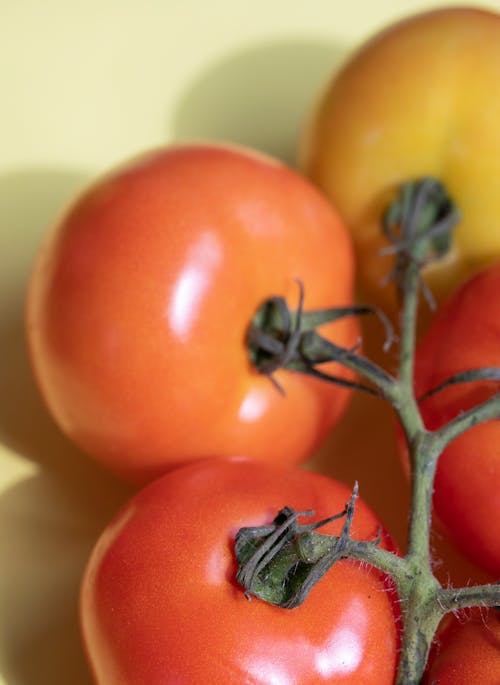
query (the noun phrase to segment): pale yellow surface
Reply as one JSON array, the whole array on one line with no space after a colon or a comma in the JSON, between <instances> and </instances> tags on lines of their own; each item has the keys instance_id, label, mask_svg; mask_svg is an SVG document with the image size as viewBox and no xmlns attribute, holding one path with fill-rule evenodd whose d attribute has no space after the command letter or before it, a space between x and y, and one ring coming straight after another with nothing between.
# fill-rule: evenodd
<instances>
[{"instance_id":1,"label":"pale yellow surface","mask_svg":"<svg viewBox=\"0 0 500 685\"><path fill-rule=\"evenodd\" d=\"M176 140L223 139L247 144L293 162L299 127L321 84L348 49L391 19L436 4L414 0L253 0L213 0L207 3L191 0L0 0L0 607L0 685L92 685L78 638L77 592L84 563L100 530L129 492L69 444L51 422L37 394L28 366L23 333L23 302L31 261L43 233L76 191L94 175L146 148ZM341 431L324 449L316 462L321 468L350 482L357 476L364 495L403 539L406 493L389 436L389 413L371 402L358 399ZM359 429L356 422L364 415L379 437ZM500 1L470 4L500 8ZM388 489L386 471L395 472Z\"/></svg>"}]
</instances>

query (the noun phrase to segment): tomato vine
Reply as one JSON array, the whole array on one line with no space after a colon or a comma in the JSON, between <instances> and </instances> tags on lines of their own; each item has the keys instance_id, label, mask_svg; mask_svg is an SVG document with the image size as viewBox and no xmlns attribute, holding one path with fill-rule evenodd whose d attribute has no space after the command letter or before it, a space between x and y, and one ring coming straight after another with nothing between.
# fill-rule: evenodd
<instances>
[{"instance_id":1,"label":"tomato vine","mask_svg":"<svg viewBox=\"0 0 500 685\"><path fill-rule=\"evenodd\" d=\"M337 560L345 558L354 558L371 564L389 575L394 581L402 611L402 645L396 685L418 685L421 681L435 632L444 615L463 608L500 605L500 584L496 583L470 587L453 588L443 587L433 575L430 544L433 484L439 457L449 443L474 425L500 416L500 392L457 416L437 430L428 430L424 424L413 384L418 303L422 291L431 304L432 299L421 278L421 269L431 259L440 259L450 244L451 232L458 219L458 214L444 187L431 177L403 185L400 193L385 215L384 232L391 241L391 251L397 256L390 278L395 281L401 301L401 327L398 370L394 377L355 351L336 346L323 339L313 330L301 331L300 324L293 329L295 351L288 360L288 368L313 373L333 382L316 367L327 361L334 361L353 370L373 387L373 392L388 400L394 408L406 438L412 466L412 491L407 554L400 556L380 548L377 541L362 542L351 539L349 529L357 495L357 484L344 511L337 515L346 517L342 531L339 536L326 536L317 531L323 522L300 526L297 520L301 515L286 507L278 515L271 527L240 529L236 542L236 553L239 563L237 577L247 593L291 609L306 600L310 590ZM466 371L451 378L431 392L438 392L448 384L498 379L499 368Z\"/></svg>"}]
</instances>

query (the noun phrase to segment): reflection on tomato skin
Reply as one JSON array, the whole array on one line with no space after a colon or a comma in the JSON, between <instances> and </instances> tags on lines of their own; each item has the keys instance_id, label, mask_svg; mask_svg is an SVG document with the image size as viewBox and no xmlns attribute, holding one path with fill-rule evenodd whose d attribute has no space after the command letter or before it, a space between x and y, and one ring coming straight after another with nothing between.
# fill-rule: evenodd
<instances>
[{"instance_id":1,"label":"reflection on tomato skin","mask_svg":"<svg viewBox=\"0 0 500 685\"><path fill-rule=\"evenodd\" d=\"M366 639L366 631L368 622L365 608L359 599L354 598L347 606L341 623L351 627L341 627L336 629L325 647L316 657L315 662L319 672L328 677L338 676L356 672L362 661Z\"/></svg>"},{"instance_id":2,"label":"reflection on tomato skin","mask_svg":"<svg viewBox=\"0 0 500 685\"><path fill-rule=\"evenodd\" d=\"M207 231L202 232L194 244L188 247L185 262L166 298L167 302L167 316L169 327L179 343L189 342L190 334L201 314L204 301L209 294L223 261L223 247L216 232ZM166 272L166 281L168 276Z\"/></svg>"},{"instance_id":3,"label":"reflection on tomato skin","mask_svg":"<svg viewBox=\"0 0 500 685\"><path fill-rule=\"evenodd\" d=\"M249 602L235 580L236 563L232 547L236 531L242 526L269 523L286 502L298 510L314 509L319 519L343 508L351 493L344 485L315 473L239 459L227 460L207 460L175 470L138 493L103 533L88 564L82 586L81 613L84 640L97 685L167 685L208 683L274 685L345 683L349 685L393 685L396 661L397 637L391 596L385 591L384 580L376 571L351 561L337 562L300 607L287 611L254 598ZM361 539L374 539L379 521L361 500L354 516L353 535ZM338 533L342 522L335 521L323 529L328 533Z\"/></svg>"},{"instance_id":4,"label":"reflection on tomato skin","mask_svg":"<svg viewBox=\"0 0 500 685\"><path fill-rule=\"evenodd\" d=\"M292 685L297 682L297 660L302 662L300 676L306 682L330 683L385 682L377 679L370 681L370 667L367 661L366 655L370 648L370 640L367 632L370 624L370 605L365 603L361 596L354 596L352 600L339 610L332 609L332 621L334 625L331 632L323 631L314 640L302 638L292 639L288 636L270 640L268 634L265 641L259 640L241 664L241 674L250 674L257 683L267 684Z\"/></svg>"}]
</instances>

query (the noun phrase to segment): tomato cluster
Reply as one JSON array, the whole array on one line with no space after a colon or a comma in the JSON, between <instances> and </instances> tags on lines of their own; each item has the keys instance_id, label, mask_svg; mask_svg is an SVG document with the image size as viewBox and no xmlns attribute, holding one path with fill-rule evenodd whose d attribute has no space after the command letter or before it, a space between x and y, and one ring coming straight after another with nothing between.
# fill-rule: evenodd
<instances>
[{"instance_id":1,"label":"tomato cluster","mask_svg":"<svg viewBox=\"0 0 500 685\"><path fill-rule=\"evenodd\" d=\"M395 288L379 289L390 269L380 228L382 213L399 182L424 175L438 177L448 186L462 216L446 257L422 270L439 300L462 285L433 320L417 348L414 383L424 423L430 432L498 391L497 382L455 383L429 394L453 375L499 363L500 329L491 308L500 289L500 267L495 264L464 284L464 278L500 256L496 187L500 146L500 16L484 10L454 9L426 13L393 26L362 47L332 80L303 139L302 164L312 182L275 160L249 150L218 144L173 146L142 156L96 182L71 208L43 243L33 271L27 306L27 336L35 374L47 406L63 432L110 471L143 487L118 514L98 540L84 574L81 597L82 634L97 685L154 685L176 683L340 683L390 685L396 675L399 634L397 603L385 575L351 559L340 560L301 606L289 612L256 599L249 602L236 580L235 535L242 526L268 526L283 505L324 518L342 510L351 493L343 484L296 466L308 459L343 416L356 378L346 365L326 359L309 368L297 336L306 313L338 309L319 329L327 345L352 353L360 334L355 318L343 314L354 303L355 265L362 288L377 300L393 303ZM500 451L496 443L497 421L489 421L452 441L439 460L433 504L442 529L479 565L497 577L500 572ZM428 683L499 682L498 645L493 645L477 615L469 625L447 621L426 676ZM279 361L266 370L257 367L249 342L265 301L275 304L282 326L261 336L263 347ZM362 500L357 503L350 534L354 540L376 540L382 524ZM493 638L498 644L498 617L493 610L487 621ZM328 523L324 532L339 536L341 519Z\"/></svg>"}]
</instances>

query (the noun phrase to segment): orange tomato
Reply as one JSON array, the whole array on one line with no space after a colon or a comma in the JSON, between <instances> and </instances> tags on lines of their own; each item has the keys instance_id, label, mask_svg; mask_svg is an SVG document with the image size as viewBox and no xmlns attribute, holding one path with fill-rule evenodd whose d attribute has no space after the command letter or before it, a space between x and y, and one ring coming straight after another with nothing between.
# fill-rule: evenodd
<instances>
[{"instance_id":1,"label":"orange tomato","mask_svg":"<svg viewBox=\"0 0 500 685\"><path fill-rule=\"evenodd\" d=\"M401 183L424 176L434 176L444 183L463 216L453 235L452 247L446 258L425 267L424 276L438 300L442 300L465 277L500 255L500 196L498 189L500 161L500 16L497 12L468 8L448 8L420 14L390 26L361 46L332 79L320 100L302 140L301 167L327 195L342 215L353 235L358 255L360 284L364 294L395 311L395 289L385 285L385 279L391 270L393 257L379 255L379 250L387 244L381 233L381 216Z\"/></svg>"}]
</instances>

